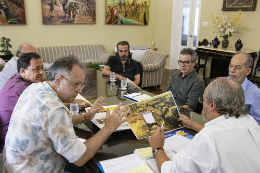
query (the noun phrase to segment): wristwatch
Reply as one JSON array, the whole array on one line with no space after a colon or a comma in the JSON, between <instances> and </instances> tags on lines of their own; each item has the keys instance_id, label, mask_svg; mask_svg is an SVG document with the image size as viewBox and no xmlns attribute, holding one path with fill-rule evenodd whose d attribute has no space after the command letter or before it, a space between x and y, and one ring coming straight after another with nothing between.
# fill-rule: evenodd
<instances>
[{"instance_id":1,"label":"wristwatch","mask_svg":"<svg viewBox=\"0 0 260 173\"><path fill-rule=\"evenodd\" d=\"M156 154L158 150L163 150L163 151L165 150L161 147L156 147L158 148L153 149L153 155L155 155Z\"/></svg>"}]
</instances>

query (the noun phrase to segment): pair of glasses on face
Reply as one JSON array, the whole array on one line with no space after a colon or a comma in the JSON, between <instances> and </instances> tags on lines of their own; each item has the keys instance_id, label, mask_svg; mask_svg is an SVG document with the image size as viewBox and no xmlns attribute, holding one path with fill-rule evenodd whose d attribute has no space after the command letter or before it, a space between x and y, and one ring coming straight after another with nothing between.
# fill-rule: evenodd
<instances>
[{"instance_id":1,"label":"pair of glasses on face","mask_svg":"<svg viewBox=\"0 0 260 173\"><path fill-rule=\"evenodd\" d=\"M204 99L203 101L203 97L199 97L199 103L203 103Z\"/></svg>"},{"instance_id":2,"label":"pair of glasses on face","mask_svg":"<svg viewBox=\"0 0 260 173\"><path fill-rule=\"evenodd\" d=\"M84 83L75 83L71 81L65 77L61 75L61 77L67 81L69 83L74 86L75 89L78 90L82 89L85 85Z\"/></svg>"},{"instance_id":3,"label":"pair of glasses on face","mask_svg":"<svg viewBox=\"0 0 260 173\"><path fill-rule=\"evenodd\" d=\"M178 60L180 61L177 61L179 65L185 64L183 65L188 65L193 61L184 61Z\"/></svg>"}]
</instances>

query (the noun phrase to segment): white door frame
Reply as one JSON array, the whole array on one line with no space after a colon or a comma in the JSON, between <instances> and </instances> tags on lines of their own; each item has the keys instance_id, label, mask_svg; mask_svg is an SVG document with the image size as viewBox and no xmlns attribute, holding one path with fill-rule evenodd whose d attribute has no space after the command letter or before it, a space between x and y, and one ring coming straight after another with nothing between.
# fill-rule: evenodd
<instances>
[{"instance_id":1,"label":"white door frame","mask_svg":"<svg viewBox=\"0 0 260 173\"><path fill-rule=\"evenodd\" d=\"M170 62L169 69L171 70L175 69L179 69L179 66L177 62L179 59L179 53L181 49L182 45L181 47L182 26L183 10L183 0L173 0L172 20L171 40L170 55ZM189 27L188 38L189 36L189 35L193 35L194 30L191 31L190 28L195 27L194 26L194 23L195 15L192 14L192 10L191 9L190 16L190 20L192 16L192 22L189 23ZM199 17L198 24L197 43L199 39L199 30L200 22L201 8L202 0L200 0ZM189 42L192 41L191 45L193 45L193 39L188 39L188 44L189 46ZM194 10L196 9L192 8L190 8ZM192 3L193 0L191 0Z\"/></svg>"}]
</instances>

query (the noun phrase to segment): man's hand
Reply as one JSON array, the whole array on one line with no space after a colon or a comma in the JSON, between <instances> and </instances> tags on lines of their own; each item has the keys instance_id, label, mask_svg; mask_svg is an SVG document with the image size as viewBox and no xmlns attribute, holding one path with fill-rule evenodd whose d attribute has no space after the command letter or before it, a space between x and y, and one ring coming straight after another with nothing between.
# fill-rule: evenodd
<instances>
[{"instance_id":1,"label":"man's hand","mask_svg":"<svg viewBox=\"0 0 260 173\"><path fill-rule=\"evenodd\" d=\"M164 145L165 138L164 135L164 128L160 129L162 128L158 127L157 128L156 134L155 132L150 138L149 136L148 140L150 145L152 149L154 149L158 147L163 147Z\"/></svg>"},{"instance_id":2,"label":"man's hand","mask_svg":"<svg viewBox=\"0 0 260 173\"><path fill-rule=\"evenodd\" d=\"M79 99L75 99L76 103L77 101L79 106L87 107L91 107L92 105L89 103L83 100Z\"/></svg>"},{"instance_id":3,"label":"man's hand","mask_svg":"<svg viewBox=\"0 0 260 173\"><path fill-rule=\"evenodd\" d=\"M130 118L124 119L121 118L125 117L130 111L130 109L129 109L126 111L125 111L128 107L128 105L127 105L122 108L120 108L122 104L123 103L119 103L117 107L114 110L110 116L110 111L108 108L106 115L105 122L105 126L111 130L114 131L118 128L121 124L130 120Z\"/></svg>"},{"instance_id":4,"label":"man's hand","mask_svg":"<svg viewBox=\"0 0 260 173\"><path fill-rule=\"evenodd\" d=\"M182 121L183 125L187 128L192 129L198 132L205 127L204 125L197 123L193 121L186 116L182 114L180 114L180 119L179 117L178 121Z\"/></svg>"},{"instance_id":5,"label":"man's hand","mask_svg":"<svg viewBox=\"0 0 260 173\"><path fill-rule=\"evenodd\" d=\"M117 74L116 73L116 77L120 80L126 79L124 76Z\"/></svg>"},{"instance_id":6,"label":"man's hand","mask_svg":"<svg viewBox=\"0 0 260 173\"><path fill-rule=\"evenodd\" d=\"M105 105L104 98L100 97L94 102L94 103L90 109L89 109L88 113L89 113L87 118L89 121L93 119L96 113L97 113L103 108L101 107Z\"/></svg>"}]
</instances>

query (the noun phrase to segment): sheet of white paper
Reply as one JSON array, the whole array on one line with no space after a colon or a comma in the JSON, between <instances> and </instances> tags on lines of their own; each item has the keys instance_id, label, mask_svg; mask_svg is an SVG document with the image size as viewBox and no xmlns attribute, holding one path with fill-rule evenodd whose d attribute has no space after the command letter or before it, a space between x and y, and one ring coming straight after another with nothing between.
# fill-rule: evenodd
<instances>
[{"instance_id":1,"label":"sheet of white paper","mask_svg":"<svg viewBox=\"0 0 260 173\"><path fill-rule=\"evenodd\" d=\"M154 117L153 116L151 112L150 113L144 114L143 115L144 118L147 123L152 124L150 123L155 123Z\"/></svg>"},{"instance_id":2,"label":"sheet of white paper","mask_svg":"<svg viewBox=\"0 0 260 173\"><path fill-rule=\"evenodd\" d=\"M180 135L174 135L170 137L165 139L164 150L167 156L168 157L172 160L173 155L180 151L182 149L184 149L190 144L191 140Z\"/></svg>"},{"instance_id":3,"label":"sheet of white paper","mask_svg":"<svg viewBox=\"0 0 260 173\"><path fill-rule=\"evenodd\" d=\"M101 161L100 163L102 167L103 168L105 173L121 173L129 171L137 168L143 166L141 165L145 165L145 163L138 155L134 154L132 154L125 156L116 158L114 159L107 160L105 161ZM149 166L148 169L150 169ZM149 171L152 172L152 170Z\"/></svg>"},{"instance_id":4,"label":"sheet of white paper","mask_svg":"<svg viewBox=\"0 0 260 173\"><path fill-rule=\"evenodd\" d=\"M86 140L87 139L79 138L78 138L83 144Z\"/></svg>"},{"instance_id":5,"label":"sheet of white paper","mask_svg":"<svg viewBox=\"0 0 260 173\"><path fill-rule=\"evenodd\" d=\"M150 159L146 159L146 164L147 162L148 166L150 166L151 169L156 173L160 173L158 167L157 166L156 159L154 158L148 158Z\"/></svg>"}]
</instances>

